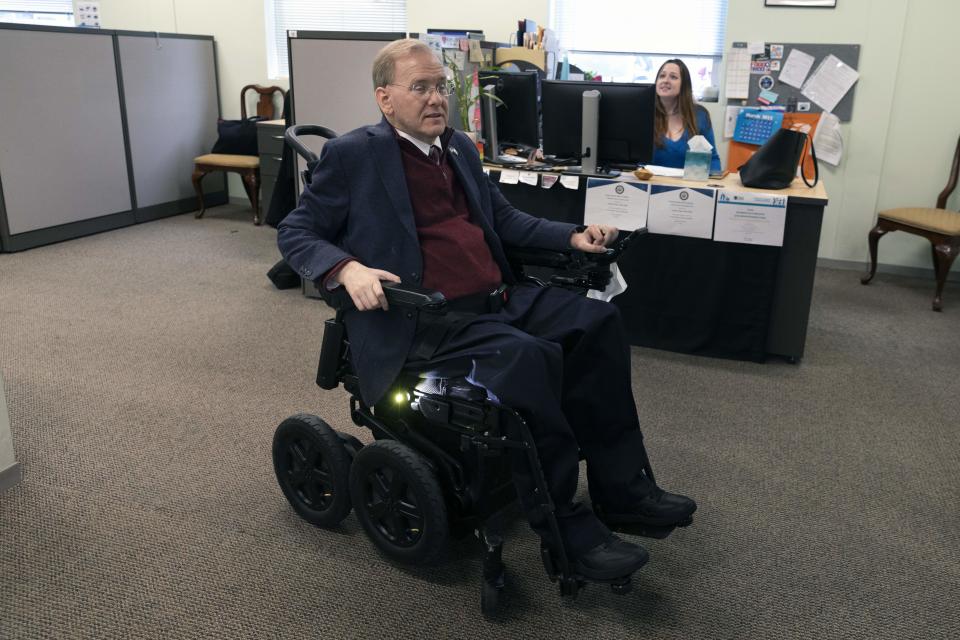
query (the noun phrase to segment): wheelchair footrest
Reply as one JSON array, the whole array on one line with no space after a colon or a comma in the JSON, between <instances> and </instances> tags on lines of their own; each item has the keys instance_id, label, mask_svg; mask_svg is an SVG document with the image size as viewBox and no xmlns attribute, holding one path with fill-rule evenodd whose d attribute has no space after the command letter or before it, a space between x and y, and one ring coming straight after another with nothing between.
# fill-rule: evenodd
<instances>
[{"instance_id":1,"label":"wheelchair footrest","mask_svg":"<svg viewBox=\"0 0 960 640\"><path fill-rule=\"evenodd\" d=\"M565 575L560 568L553 554L547 546L541 545L541 555L544 566L550 580L559 583L560 592L562 597L573 600L586 585L591 583L609 585L612 592L618 595L623 595L632 591L632 575L620 576L608 579L588 578L576 573Z\"/></svg>"},{"instance_id":2,"label":"wheelchair footrest","mask_svg":"<svg viewBox=\"0 0 960 640\"><path fill-rule=\"evenodd\" d=\"M665 538L671 534L675 528L689 526L692 522L692 516L680 522L669 525L656 525L634 522L611 522L603 519L605 525L612 531L616 533L620 533L656 539L661 539Z\"/></svg>"}]
</instances>

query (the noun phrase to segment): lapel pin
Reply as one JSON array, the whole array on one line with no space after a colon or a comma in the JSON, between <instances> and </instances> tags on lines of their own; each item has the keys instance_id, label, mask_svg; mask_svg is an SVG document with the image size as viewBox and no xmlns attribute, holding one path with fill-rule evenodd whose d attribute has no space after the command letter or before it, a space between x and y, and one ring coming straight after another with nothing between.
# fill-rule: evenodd
<instances>
[{"instance_id":1,"label":"lapel pin","mask_svg":"<svg viewBox=\"0 0 960 640\"><path fill-rule=\"evenodd\" d=\"M450 150L453 155L458 157L459 155L459 153L457 149L451 147Z\"/></svg>"}]
</instances>

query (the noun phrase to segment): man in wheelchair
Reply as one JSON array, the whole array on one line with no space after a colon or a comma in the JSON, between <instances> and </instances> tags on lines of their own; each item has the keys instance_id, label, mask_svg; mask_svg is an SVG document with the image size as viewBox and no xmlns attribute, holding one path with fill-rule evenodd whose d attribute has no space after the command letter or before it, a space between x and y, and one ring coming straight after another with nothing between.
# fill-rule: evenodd
<instances>
[{"instance_id":1,"label":"man in wheelchair","mask_svg":"<svg viewBox=\"0 0 960 640\"><path fill-rule=\"evenodd\" d=\"M358 384L359 405L378 407L398 377L411 372L444 388L478 391L485 402L511 409L519 419L505 430L511 436L525 433L536 449L528 455L513 455L513 483L532 527L544 541L545 558L579 580L609 582L629 576L649 560L646 549L612 534L611 530L663 536L675 527L689 524L696 505L692 499L665 491L656 485L647 457L632 394L629 347L617 308L560 287L520 284L504 247L513 246L602 255L617 236L617 230L603 225L581 227L532 217L513 208L484 174L474 143L447 126L448 86L443 67L427 46L415 40L397 40L383 48L372 65L375 95L384 120L327 142L298 206L278 227L278 243L285 260L306 280L315 281L319 289L346 291L355 309L339 312L349 338L349 359ZM393 284L442 292L450 312L442 321L426 310L398 304ZM586 460L591 507L575 501L581 456Z\"/></svg>"}]
</instances>

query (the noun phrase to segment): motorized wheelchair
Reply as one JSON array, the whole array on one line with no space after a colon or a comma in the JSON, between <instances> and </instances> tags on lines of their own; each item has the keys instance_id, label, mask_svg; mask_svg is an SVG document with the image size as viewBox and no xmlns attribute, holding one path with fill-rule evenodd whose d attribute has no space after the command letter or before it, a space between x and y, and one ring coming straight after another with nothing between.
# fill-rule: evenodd
<instances>
[{"instance_id":1,"label":"motorized wheelchair","mask_svg":"<svg viewBox=\"0 0 960 640\"><path fill-rule=\"evenodd\" d=\"M343 320L353 303L342 287L318 292L337 313L325 323L316 381L323 390L343 386L350 395L350 415L355 424L370 429L375 441L364 446L357 438L336 430L318 416L300 414L284 419L275 432L272 451L276 477L286 498L302 518L319 527L336 527L353 509L364 531L384 556L408 565L434 562L443 554L448 538L475 534L483 545L481 609L486 616L494 615L504 583L502 512L518 498L511 477L511 465L524 465L534 481L533 501L560 546L541 545L541 556L549 578L559 583L561 596L572 599L587 582L605 582L619 595L631 589L631 575L606 581L588 580L573 571L565 553L533 439L522 415L489 399L485 390L461 378L422 378L413 373L403 373L376 406L367 406L360 397L358 378L351 363L349 338ZM528 249L508 251L517 278L543 286L561 286L582 292L605 289L611 278L610 265L637 235L634 231L602 254ZM390 306L428 316L435 322L450 314L443 294L412 285L384 282L384 291ZM328 130L310 124L288 128L285 139L307 162L306 183L318 158L299 139L303 135L335 136ZM671 526L612 526L615 531L661 538L690 521ZM640 460L651 481L655 481L648 459Z\"/></svg>"}]
</instances>

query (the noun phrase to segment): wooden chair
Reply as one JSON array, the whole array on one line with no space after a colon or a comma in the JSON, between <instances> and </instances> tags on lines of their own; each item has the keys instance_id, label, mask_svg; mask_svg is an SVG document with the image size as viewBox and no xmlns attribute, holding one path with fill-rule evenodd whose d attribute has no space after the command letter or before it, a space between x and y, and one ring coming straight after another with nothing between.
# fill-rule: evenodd
<instances>
[{"instance_id":1,"label":"wooden chair","mask_svg":"<svg viewBox=\"0 0 960 640\"><path fill-rule=\"evenodd\" d=\"M204 176L214 171L237 172L240 176L254 212L253 223L258 226L261 222L259 199L260 183L259 156L211 153L195 157L192 182L199 201L199 209L195 215L196 219L202 217L205 211L205 207L201 182ZM241 119L247 120L246 95L249 89L259 94L256 106L257 116L268 119L274 119L278 112L273 100L274 94L279 93L282 99L284 92L282 88L277 86L263 87L256 85L246 85L241 91Z\"/></svg>"},{"instance_id":2,"label":"wooden chair","mask_svg":"<svg viewBox=\"0 0 960 640\"><path fill-rule=\"evenodd\" d=\"M959 137L947 185L939 195L935 208L898 208L879 212L877 224L869 233L869 244L871 259L870 272L861 278L861 284L868 284L876 274L878 245L880 237L891 231L904 231L925 237L931 242L931 246L936 280L936 289L932 304L933 311L942 311L942 294L949 270L960 249L960 213L945 209L947 200L956 187L960 170L960 139Z\"/></svg>"}]
</instances>

